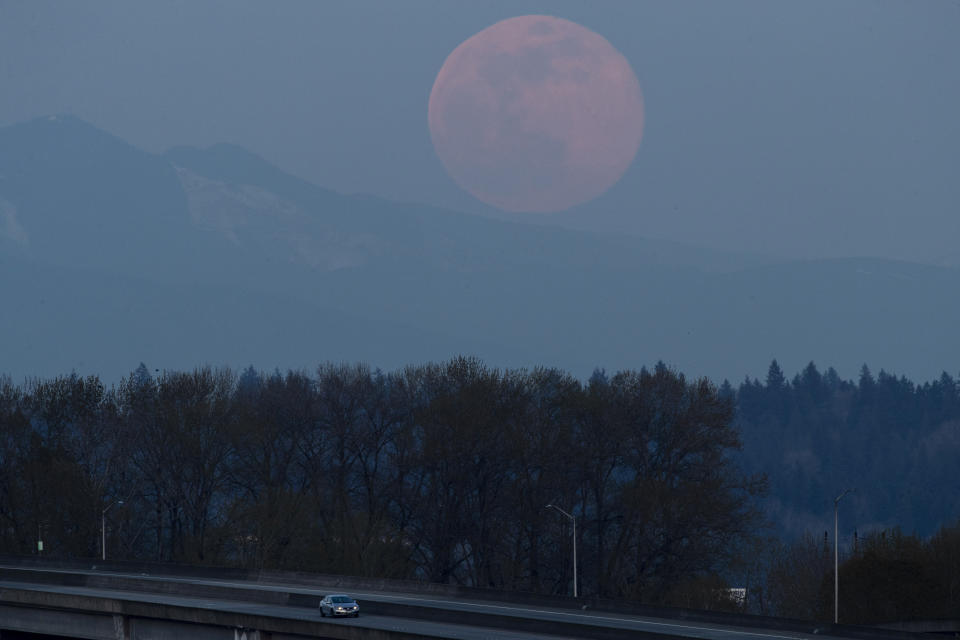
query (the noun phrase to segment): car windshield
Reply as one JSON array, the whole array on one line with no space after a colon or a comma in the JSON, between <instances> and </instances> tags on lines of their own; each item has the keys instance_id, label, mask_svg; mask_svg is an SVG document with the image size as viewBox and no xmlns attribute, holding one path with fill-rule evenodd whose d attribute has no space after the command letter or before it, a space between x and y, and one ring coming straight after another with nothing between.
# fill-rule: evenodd
<instances>
[{"instance_id":1,"label":"car windshield","mask_svg":"<svg viewBox=\"0 0 960 640\"><path fill-rule=\"evenodd\" d=\"M336 596L331 598L332 603L352 603L351 599L345 596Z\"/></svg>"}]
</instances>

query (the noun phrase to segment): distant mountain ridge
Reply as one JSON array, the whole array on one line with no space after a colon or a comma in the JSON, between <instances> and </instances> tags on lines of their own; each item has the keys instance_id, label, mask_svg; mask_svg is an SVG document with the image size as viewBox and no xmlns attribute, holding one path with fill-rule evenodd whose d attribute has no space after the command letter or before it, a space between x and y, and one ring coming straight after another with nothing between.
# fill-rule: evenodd
<instances>
[{"instance_id":1,"label":"distant mountain ridge","mask_svg":"<svg viewBox=\"0 0 960 640\"><path fill-rule=\"evenodd\" d=\"M786 369L798 369L811 359L852 376L863 362L924 380L960 368L958 270L868 258L788 263L645 240L510 222L364 196L341 195L288 174L249 151L227 144L203 150L178 146L161 155L146 153L72 116L54 116L0 129L0 332L0 373L52 375L74 368L116 380L140 363L184 369L203 363L307 368L327 359L366 360L385 369L469 352L496 366L558 366L584 377L594 368L637 368L662 360L688 374L734 379L761 373L775 356Z\"/></svg>"}]
</instances>

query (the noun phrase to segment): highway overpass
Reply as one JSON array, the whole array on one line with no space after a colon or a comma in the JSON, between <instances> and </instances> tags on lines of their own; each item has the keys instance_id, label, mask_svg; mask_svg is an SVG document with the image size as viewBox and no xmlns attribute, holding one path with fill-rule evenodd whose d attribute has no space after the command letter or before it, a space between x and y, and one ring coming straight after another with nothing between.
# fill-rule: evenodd
<instances>
[{"instance_id":1,"label":"highway overpass","mask_svg":"<svg viewBox=\"0 0 960 640\"><path fill-rule=\"evenodd\" d=\"M222 569L142 563L82 561L51 562L32 557L0 557L0 640L25 632L61 637L120 640L214 639L275 640L322 638L404 640L412 638L479 640L483 639L554 640L565 638L616 640L621 638L723 640L821 640L825 637L867 640L912 640L928 637L918 633L669 608L645 607L630 603L520 594L422 583L283 572ZM361 605L360 619L322 619L317 606L322 594L336 591L356 596Z\"/></svg>"}]
</instances>

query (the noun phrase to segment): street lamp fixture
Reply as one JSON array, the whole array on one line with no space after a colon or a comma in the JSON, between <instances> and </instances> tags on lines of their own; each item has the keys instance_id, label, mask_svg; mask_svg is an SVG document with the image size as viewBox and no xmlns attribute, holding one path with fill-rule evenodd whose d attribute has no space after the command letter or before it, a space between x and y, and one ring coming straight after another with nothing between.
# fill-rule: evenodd
<instances>
[{"instance_id":1,"label":"street lamp fixture","mask_svg":"<svg viewBox=\"0 0 960 640\"><path fill-rule=\"evenodd\" d=\"M576 518L572 515L556 505L548 504L545 508L551 508L556 510L572 522L573 548L573 597L578 598L578 589L577 585L578 581L577 576L577 549L576 545L577 541L576 534Z\"/></svg>"},{"instance_id":2,"label":"street lamp fixture","mask_svg":"<svg viewBox=\"0 0 960 640\"><path fill-rule=\"evenodd\" d=\"M106 561L106 538L105 529L106 525L105 520L106 513L115 505L124 505L124 500L116 500L103 509L101 515L101 534L102 538L101 540L102 560Z\"/></svg>"},{"instance_id":3,"label":"street lamp fixture","mask_svg":"<svg viewBox=\"0 0 960 640\"><path fill-rule=\"evenodd\" d=\"M839 590L838 567L838 513L840 500L848 494L855 491L855 489L845 489L840 495L835 498L835 525L834 548L834 565L835 581L834 624L838 623L838 599Z\"/></svg>"}]
</instances>

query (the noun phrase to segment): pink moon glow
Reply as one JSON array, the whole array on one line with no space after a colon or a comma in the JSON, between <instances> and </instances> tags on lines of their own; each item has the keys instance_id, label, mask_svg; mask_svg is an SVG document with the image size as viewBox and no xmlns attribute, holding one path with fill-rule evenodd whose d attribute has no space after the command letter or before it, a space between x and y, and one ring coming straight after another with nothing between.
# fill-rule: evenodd
<instances>
[{"instance_id":1,"label":"pink moon glow","mask_svg":"<svg viewBox=\"0 0 960 640\"><path fill-rule=\"evenodd\" d=\"M486 28L463 42L447 57L434 82L429 101L428 120L433 145L447 172L460 186L485 203L512 212L556 212L595 198L619 180L634 158L642 136L644 112L641 88L627 60L603 37L571 21L550 16L530 15L507 19Z\"/></svg>"}]
</instances>

